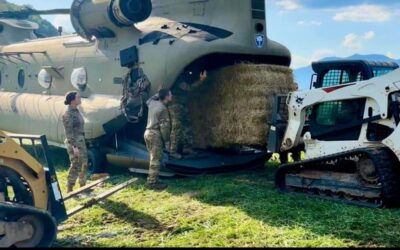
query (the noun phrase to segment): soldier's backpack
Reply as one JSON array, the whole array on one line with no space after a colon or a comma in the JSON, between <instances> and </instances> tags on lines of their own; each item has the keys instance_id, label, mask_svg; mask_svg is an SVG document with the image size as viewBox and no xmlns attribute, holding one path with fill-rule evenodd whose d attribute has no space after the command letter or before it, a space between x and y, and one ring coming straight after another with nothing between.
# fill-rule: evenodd
<instances>
[{"instance_id":1,"label":"soldier's backpack","mask_svg":"<svg viewBox=\"0 0 400 250\"><path fill-rule=\"evenodd\" d=\"M121 102L121 108L125 116L130 123L139 123L144 114L145 102L148 98L151 84L147 77L143 72L141 68L131 69L126 76L124 80L123 96Z\"/></svg>"}]
</instances>

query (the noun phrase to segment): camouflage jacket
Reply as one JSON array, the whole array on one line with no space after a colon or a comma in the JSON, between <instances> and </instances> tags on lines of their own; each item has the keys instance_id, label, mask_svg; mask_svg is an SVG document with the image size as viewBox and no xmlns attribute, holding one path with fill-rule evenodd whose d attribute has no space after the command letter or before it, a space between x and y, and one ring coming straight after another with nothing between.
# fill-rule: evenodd
<instances>
[{"instance_id":1,"label":"camouflage jacket","mask_svg":"<svg viewBox=\"0 0 400 250\"><path fill-rule=\"evenodd\" d=\"M156 130L160 131L164 144L167 145L170 141L171 126L170 119L167 107L160 101L159 100L157 95L151 98L147 101L148 109L148 120L146 129L152 130Z\"/></svg>"},{"instance_id":2,"label":"camouflage jacket","mask_svg":"<svg viewBox=\"0 0 400 250\"><path fill-rule=\"evenodd\" d=\"M188 93L192 91L201 85L201 81L198 81L192 84L189 84L186 82L181 78L179 80L178 78L178 83L176 83L172 89L172 93L174 97L174 99L173 103L186 103L186 102L188 98Z\"/></svg>"},{"instance_id":3,"label":"camouflage jacket","mask_svg":"<svg viewBox=\"0 0 400 250\"><path fill-rule=\"evenodd\" d=\"M72 108L70 105L67 110L62 117L64 128L66 138L69 144L73 145L71 146L76 146L77 141L80 139L84 138L84 120L78 109Z\"/></svg>"}]
</instances>

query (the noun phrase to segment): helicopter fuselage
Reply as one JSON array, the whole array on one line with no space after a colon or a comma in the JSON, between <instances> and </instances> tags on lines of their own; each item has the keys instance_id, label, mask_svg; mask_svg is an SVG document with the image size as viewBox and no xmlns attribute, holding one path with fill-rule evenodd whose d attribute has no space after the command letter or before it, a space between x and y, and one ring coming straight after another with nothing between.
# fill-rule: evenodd
<instances>
[{"instance_id":1,"label":"helicopter fuselage","mask_svg":"<svg viewBox=\"0 0 400 250\"><path fill-rule=\"evenodd\" d=\"M290 65L290 52L283 46L267 38L265 24L265 6L260 1L226 0L195 1L181 0L153 1L152 15L144 21L129 27L119 27L107 24L108 29L112 29L113 37L99 37L89 40L77 35L73 35L27 41L0 47L0 129L18 133L41 134L45 131L49 140L61 144L64 140L64 131L62 126L61 117L66 108L63 103L65 92L76 90L83 96L82 111L85 121L86 136L88 140L95 140L105 135L104 124L121 115L120 104L123 88L123 80L129 69L122 66L123 51L133 47L137 52L138 62L151 83L150 95L155 94L161 85L171 87L182 74L189 73L196 75L203 69L212 70L239 62L263 63L285 65ZM94 7L92 11L100 11ZM83 27L86 20L82 20Z\"/></svg>"}]
</instances>

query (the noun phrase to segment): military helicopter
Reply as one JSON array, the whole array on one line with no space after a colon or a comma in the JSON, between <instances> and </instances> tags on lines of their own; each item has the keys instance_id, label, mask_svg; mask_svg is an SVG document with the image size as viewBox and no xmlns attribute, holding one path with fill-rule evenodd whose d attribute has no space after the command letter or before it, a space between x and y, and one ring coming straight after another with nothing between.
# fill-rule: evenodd
<instances>
[{"instance_id":1,"label":"military helicopter","mask_svg":"<svg viewBox=\"0 0 400 250\"><path fill-rule=\"evenodd\" d=\"M70 10L9 12L0 15L25 19L29 15L42 14L69 13L76 34L49 38L26 40L5 45L0 48L0 129L14 133L41 134L45 133L51 143L63 147L64 133L61 117L66 108L63 103L63 97L66 92L77 89L83 98L82 111L85 121L85 130L92 170L98 171L105 159L110 165L148 168L148 154L143 142L143 136L146 119L145 112L134 116L138 119L133 123L129 122L121 105L126 78L133 82L145 74L151 83L150 88L140 90L140 96L150 96L156 93L161 84L171 88L182 76L189 82L195 80L202 70L213 70L242 61L290 66L291 56L289 50L282 45L269 39L266 32L265 0L101 0L74 0ZM173 160L166 157L165 165L168 170L181 173L201 173L231 169L251 163L263 163L267 156L266 151L254 150L245 154L240 153L227 155L216 152L209 152L201 157L181 160ZM142 104L138 104L138 110L142 110Z\"/></svg>"}]
</instances>

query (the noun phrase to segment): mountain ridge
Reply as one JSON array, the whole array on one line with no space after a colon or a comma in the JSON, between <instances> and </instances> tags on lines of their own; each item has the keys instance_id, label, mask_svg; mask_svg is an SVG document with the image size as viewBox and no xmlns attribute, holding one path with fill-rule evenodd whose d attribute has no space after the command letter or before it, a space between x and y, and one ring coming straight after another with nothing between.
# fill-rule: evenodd
<instances>
[{"instance_id":1,"label":"mountain ridge","mask_svg":"<svg viewBox=\"0 0 400 250\"><path fill-rule=\"evenodd\" d=\"M39 25L39 29L35 31L35 34L41 37L48 37L55 36L59 35L57 30L51 23L44 19L39 16L30 16L28 20L36 23ZM32 7L29 5L19 5L12 3L10 3L6 0L0 0L0 11L14 11L23 9L27 7Z\"/></svg>"}]
</instances>

